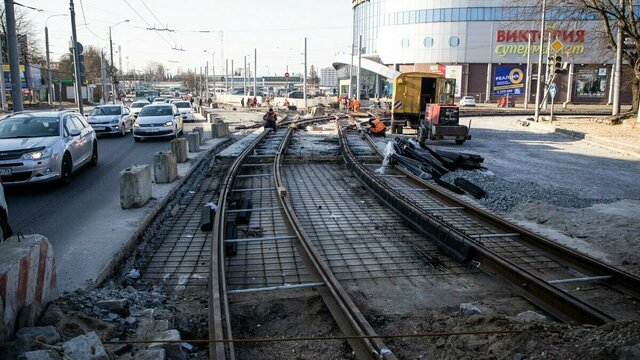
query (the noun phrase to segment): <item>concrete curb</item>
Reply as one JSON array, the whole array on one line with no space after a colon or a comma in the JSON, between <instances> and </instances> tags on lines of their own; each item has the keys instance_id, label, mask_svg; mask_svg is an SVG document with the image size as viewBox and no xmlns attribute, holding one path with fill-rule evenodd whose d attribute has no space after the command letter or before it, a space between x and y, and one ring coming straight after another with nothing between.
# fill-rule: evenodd
<instances>
[{"instance_id":1,"label":"concrete curb","mask_svg":"<svg viewBox=\"0 0 640 360\"><path fill-rule=\"evenodd\" d=\"M195 163L184 176L177 181L175 185L163 199L153 207L151 212L147 214L138 228L129 238L124 245L115 255L97 276L93 284L95 286L101 285L137 244L140 237L155 218L158 213L173 199L178 191L182 186L190 177L193 173L201 164L207 156L213 153L227 144L231 140L231 136L224 141L218 144L197 157Z\"/></svg>"},{"instance_id":2,"label":"concrete curb","mask_svg":"<svg viewBox=\"0 0 640 360\"><path fill-rule=\"evenodd\" d=\"M551 124L543 124L534 122L527 120L516 120L516 123L522 125L526 123L534 128L546 130L563 136L575 139L583 140L589 144L626 155L629 155L640 158L640 146L625 144L606 138L592 135L588 133L571 130L557 127Z\"/></svg>"}]
</instances>

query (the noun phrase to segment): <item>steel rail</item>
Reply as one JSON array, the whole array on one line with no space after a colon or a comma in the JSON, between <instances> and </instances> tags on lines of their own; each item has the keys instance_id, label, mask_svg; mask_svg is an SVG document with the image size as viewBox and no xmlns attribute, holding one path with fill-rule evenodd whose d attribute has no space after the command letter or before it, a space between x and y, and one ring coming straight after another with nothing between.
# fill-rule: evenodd
<instances>
[{"instance_id":1,"label":"steel rail","mask_svg":"<svg viewBox=\"0 0 640 360\"><path fill-rule=\"evenodd\" d=\"M544 254L559 263L571 265L571 267L591 277L598 276L611 276L606 282L613 288L636 299L640 299L640 278L623 270L610 265L551 240L494 214L473 204L451 195L441 187L420 178L403 167L398 165L397 169L407 176L429 189L437 196L457 206L463 207L466 212L475 217L495 226L505 233L518 233L518 241ZM383 155L370 136L366 134L366 138L380 159Z\"/></svg>"},{"instance_id":2,"label":"steel rail","mask_svg":"<svg viewBox=\"0 0 640 360\"><path fill-rule=\"evenodd\" d=\"M221 360L225 359L225 343L228 347L229 359L235 359L234 349L232 341L225 342L224 340L232 340L232 336L228 298L226 292L224 246L226 210L228 201L230 197L236 176L245 160L252 154L253 150L270 132L264 130L236 159L229 169L222 184L218 199L218 210L215 215L212 232L213 238L210 255L211 261L209 273L209 338L212 342L209 346L210 359ZM225 325L223 328L223 313L224 312Z\"/></svg>"},{"instance_id":3,"label":"steel rail","mask_svg":"<svg viewBox=\"0 0 640 360\"><path fill-rule=\"evenodd\" d=\"M557 287L550 284L508 260L496 255L461 231L451 226L439 218L427 213L419 207L401 198L398 193L385 183L359 162L356 156L350 151L347 132L339 126L339 138L341 151L347 166L368 190L414 228L433 242L443 251L462 263L468 263L474 261L480 264L480 269L511 284L525 298L559 320L568 323L584 323L600 325L613 320L610 316L599 310L566 293Z\"/></svg>"},{"instance_id":4,"label":"steel rail","mask_svg":"<svg viewBox=\"0 0 640 360\"><path fill-rule=\"evenodd\" d=\"M304 251L302 254L309 271L313 273L315 278L322 281L325 286L319 289L326 304L340 328L345 335L355 337L350 339L349 343L359 359L396 359L395 355L391 352L377 336L374 330L364 317L315 248L311 240L307 235L296 215L293 207L287 195L281 170L284 157L294 129L288 128L283 141L277 152L273 170L275 182L279 192L279 198L284 212Z\"/></svg>"}]
</instances>

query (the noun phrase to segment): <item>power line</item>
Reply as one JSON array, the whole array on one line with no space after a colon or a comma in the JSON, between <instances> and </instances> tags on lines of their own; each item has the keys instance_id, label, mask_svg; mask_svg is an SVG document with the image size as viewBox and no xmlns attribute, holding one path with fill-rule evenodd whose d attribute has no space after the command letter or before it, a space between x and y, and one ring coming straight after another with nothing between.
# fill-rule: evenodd
<instances>
[{"instance_id":1,"label":"power line","mask_svg":"<svg viewBox=\"0 0 640 360\"><path fill-rule=\"evenodd\" d=\"M14 1L14 5L16 5L30 9L36 11L40 12L44 12L44 10L42 9L29 6L25 5L19 3Z\"/></svg>"},{"instance_id":2,"label":"power line","mask_svg":"<svg viewBox=\"0 0 640 360\"><path fill-rule=\"evenodd\" d=\"M84 20L84 24L82 24L90 33L99 39L103 41L105 41L107 40L99 36L90 29L87 24L85 15L84 11L83 2L84 1L80 0L80 4L83 20Z\"/></svg>"},{"instance_id":3,"label":"power line","mask_svg":"<svg viewBox=\"0 0 640 360\"><path fill-rule=\"evenodd\" d=\"M140 0L141 2L144 6L159 23L161 25L162 25L162 21L158 19L158 18L154 13L147 5L144 0ZM163 29L154 29L156 30L163 31L172 32L172 30L168 29L166 25ZM171 34L169 34L169 36L174 43L176 43L175 39L173 38Z\"/></svg>"},{"instance_id":4,"label":"power line","mask_svg":"<svg viewBox=\"0 0 640 360\"><path fill-rule=\"evenodd\" d=\"M131 6L127 0L123 0L128 7L149 27L152 27L152 25L148 22ZM172 47L172 45L163 37L158 33L157 32L153 32L155 33L170 47Z\"/></svg>"}]
</instances>

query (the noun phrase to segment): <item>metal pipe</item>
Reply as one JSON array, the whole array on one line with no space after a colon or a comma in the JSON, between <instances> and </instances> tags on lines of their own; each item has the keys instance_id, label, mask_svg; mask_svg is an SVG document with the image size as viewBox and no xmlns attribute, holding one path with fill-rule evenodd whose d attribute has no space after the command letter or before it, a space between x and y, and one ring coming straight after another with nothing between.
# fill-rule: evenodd
<instances>
[{"instance_id":1,"label":"metal pipe","mask_svg":"<svg viewBox=\"0 0 640 360\"><path fill-rule=\"evenodd\" d=\"M618 115L620 112L620 96L621 78L622 58L623 36L621 28L622 24L622 20L618 20L618 29L616 39L617 46L616 51L616 66L613 98L612 115ZM623 13L624 11L624 0L620 0L619 4L621 8L620 12Z\"/></svg>"},{"instance_id":2,"label":"metal pipe","mask_svg":"<svg viewBox=\"0 0 640 360\"><path fill-rule=\"evenodd\" d=\"M612 279L612 276L606 275L604 276L583 277L566 279L551 280L547 282L550 284L563 284L577 282L587 282L603 280L608 280Z\"/></svg>"},{"instance_id":3,"label":"metal pipe","mask_svg":"<svg viewBox=\"0 0 640 360\"><path fill-rule=\"evenodd\" d=\"M538 66L537 73L536 96L534 117L534 121L539 121L540 109L539 107L540 103L540 97L542 69L543 53L542 49L544 40L545 21L546 19L545 12L546 14L546 0L543 0L542 4L541 25L539 36L540 38L539 51Z\"/></svg>"}]
</instances>

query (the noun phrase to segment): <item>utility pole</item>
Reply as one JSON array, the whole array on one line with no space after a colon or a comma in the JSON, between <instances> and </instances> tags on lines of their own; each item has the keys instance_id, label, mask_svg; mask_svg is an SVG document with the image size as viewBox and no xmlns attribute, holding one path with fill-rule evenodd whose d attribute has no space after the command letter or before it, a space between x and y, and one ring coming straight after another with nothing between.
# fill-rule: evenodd
<instances>
[{"instance_id":1,"label":"utility pole","mask_svg":"<svg viewBox=\"0 0 640 360\"><path fill-rule=\"evenodd\" d=\"M121 45L118 45L119 61L119 67L118 69L119 79L122 79L123 72L122 71L122 56Z\"/></svg>"},{"instance_id":2,"label":"utility pole","mask_svg":"<svg viewBox=\"0 0 640 360\"><path fill-rule=\"evenodd\" d=\"M4 79L4 75L3 73L1 77L0 75L0 99L2 108L2 112L7 112L8 108L6 101L5 86ZM2 49L3 49L2 43L0 40L0 69L4 69L3 57L3 53Z\"/></svg>"},{"instance_id":3,"label":"utility pole","mask_svg":"<svg viewBox=\"0 0 640 360\"><path fill-rule=\"evenodd\" d=\"M257 98L257 50L258 49L254 48L254 98L258 99Z\"/></svg>"},{"instance_id":4,"label":"utility pole","mask_svg":"<svg viewBox=\"0 0 640 360\"><path fill-rule=\"evenodd\" d=\"M247 93L247 63L246 54L244 57L244 67L243 86L243 93L246 97Z\"/></svg>"},{"instance_id":5,"label":"utility pole","mask_svg":"<svg viewBox=\"0 0 640 360\"><path fill-rule=\"evenodd\" d=\"M356 98L359 102L361 99L361 70L362 50L362 35L359 35L358 59L358 64L357 81Z\"/></svg>"},{"instance_id":6,"label":"utility pole","mask_svg":"<svg viewBox=\"0 0 640 360\"><path fill-rule=\"evenodd\" d=\"M534 121L539 121L540 111L539 104L540 106L540 93L542 77L542 69L543 53L542 49L544 42L544 38L546 5L546 0L543 0L542 5L541 25L541 29L539 34L540 38L539 53L537 75L536 93L535 106Z\"/></svg>"},{"instance_id":7,"label":"utility pole","mask_svg":"<svg viewBox=\"0 0 640 360\"><path fill-rule=\"evenodd\" d=\"M306 109L307 107L307 39L305 36L304 43L304 69L303 86L304 106Z\"/></svg>"},{"instance_id":8,"label":"utility pole","mask_svg":"<svg viewBox=\"0 0 640 360\"><path fill-rule=\"evenodd\" d=\"M75 13L73 0L70 0L70 11L72 31L73 52L75 73L76 95L76 100L78 104L79 113L83 115L82 89L81 78L81 71L80 67L78 45L76 29L75 18Z\"/></svg>"},{"instance_id":9,"label":"utility pole","mask_svg":"<svg viewBox=\"0 0 640 360\"><path fill-rule=\"evenodd\" d=\"M612 115L618 115L620 112L620 96L621 78L622 58L623 38L622 29L621 31L622 22L620 19L617 23L618 27L616 39L617 46L616 51L616 56L615 79L613 93L614 93L612 111ZM621 9L620 13L624 13L624 0L620 0L619 4Z\"/></svg>"},{"instance_id":10,"label":"utility pole","mask_svg":"<svg viewBox=\"0 0 640 360\"><path fill-rule=\"evenodd\" d=\"M528 110L529 103L530 91L531 79L530 81L531 73L531 44L532 46L531 32L529 32L528 35L528 47L527 56L526 79L525 87L524 108Z\"/></svg>"},{"instance_id":11,"label":"utility pole","mask_svg":"<svg viewBox=\"0 0 640 360\"><path fill-rule=\"evenodd\" d=\"M21 89L20 72L18 52L16 31L15 27L16 23L15 21L14 4L13 0L5 0L5 5L7 34L8 56L12 86L11 90L12 92L13 111L23 111L23 102Z\"/></svg>"},{"instance_id":12,"label":"utility pole","mask_svg":"<svg viewBox=\"0 0 640 360\"><path fill-rule=\"evenodd\" d=\"M104 53L105 52L101 51L100 61L101 63L102 93L102 101L105 105L108 101L107 96L107 80L106 82L107 75L106 62L104 58ZM135 77L135 71L134 73L134 79Z\"/></svg>"},{"instance_id":13,"label":"utility pole","mask_svg":"<svg viewBox=\"0 0 640 360\"><path fill-rule=\"evenodd\" d=\"M225 90L228 94L229 93L228 86L228 59L225 59Z\"/></svg>"},{"instance_id":14,"label":"utility pole","mask_svg":"<svg viewBox=\"0 0 640 360\"><path fill-rule=\"evenodd\" d=\"M234 61L232 58L231 63L231 85L232 93L235 89L234 80Z\"/></svg>"},{"instance_id":15,"label":"utility pole","mask_svg":"<svg viewBox=\"0 0 640 360\"><path fill-rule=\"evenodd\" d=\"M208 74L208 60L206 61L205 74L205 96L208 98L210 96L209 91Z\"/></svg>"},{"instance_id":16,"label":"utility pole","mask_svg":"<svg viewBox=\"0 0 640 360\"><path fill-rule=\"evenodd\" d=\"M111 26L109 26L109 33L110 55L110 64L109 73L111 77L111 91L112 95L111 96L112 104L115 104L115 83L113 70L114 66L113 53L113 48L111 30Z\"/></svg>"}]
</instances>

